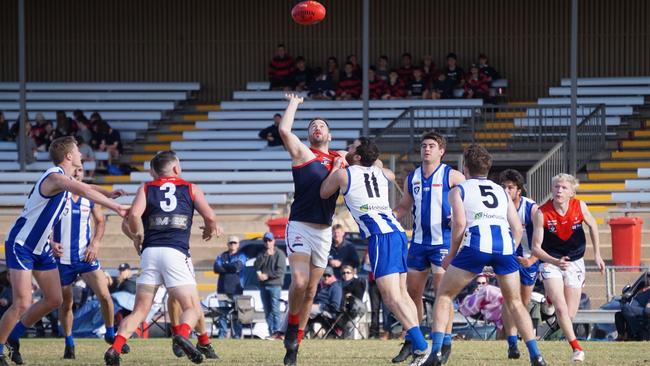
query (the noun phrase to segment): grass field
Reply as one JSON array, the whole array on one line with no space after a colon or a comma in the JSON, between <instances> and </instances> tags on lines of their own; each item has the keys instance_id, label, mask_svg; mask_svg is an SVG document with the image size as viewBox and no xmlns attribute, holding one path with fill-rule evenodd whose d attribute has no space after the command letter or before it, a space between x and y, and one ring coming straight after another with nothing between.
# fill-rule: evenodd
<instances>
[{"instance_id":1,"label":"grass field","mask_svg":"<svg viewBox=\"0 0 650 366\"><path fill-rule=\"evenodd\" d=\"M371 341L306 340L301 347L299 365L309 366L316 365L347 365L351 366L374 365L391 365L390 360L399 349L400 345L399 341ZM76 339L76 360L63 360L63 339L26 339L21 342L21 352L27 365L103 365L103 354L108 346L101 340ZM221 360L205 361L205 365L281 365L284 353L281 341L245 340L213 340ZM619 343L609 342L583 342L587 357L585 365L650 365L650 343L634 342ZM526 353L523 349L521 360L507 361L505 341L456 341L454 345L449 365L487 365L491 366L510 365L528 365ZM171 339L158 339L142 340L136 339L129 342L132 352L122 357L122 365L192 365L188 359L177 359L171 354ZM540 347L547 361L552 365L570 365L570 349L566 342L547 342L540 342ZM520 347L525 347L520 341Z\"/></svg>"}]
</instances>

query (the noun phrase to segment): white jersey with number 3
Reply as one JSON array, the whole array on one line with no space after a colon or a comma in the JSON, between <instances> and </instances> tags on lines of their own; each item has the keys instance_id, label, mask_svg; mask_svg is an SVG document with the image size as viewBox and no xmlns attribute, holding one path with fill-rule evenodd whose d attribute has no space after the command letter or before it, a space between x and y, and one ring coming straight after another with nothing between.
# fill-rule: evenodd
<instances>
[{"instance_id":1,"label":"white jersey with number 3","mask_svg":"<svg viewBox=\"0 0 650 366\"><path fill-rule=\"evenodd\" d=\"M348 177L348 186L344 193L344 200L351 214L359 226L361 234L364 238L373 235L385 234L404 231L402 227L395 217L390 207L388 199L388 187L389 181L383 173L383 169L375 166L367 167L357 165L353 165L346 169Z\"/></svg>"},{"instance_id":2,"label":"white jersey with number 3","mask_svg":"<svg viewBox=\"0 0 650 366\"><path fill-rule=\"evenodd\" d=\"M464 241L461 245L471 247L484 253L510 255L515 252L515 247L510 230L510 226L507 218L508 206L510 198L501 186L487 179L480 179L472 178L459 185L467 221Z\"/></svg>"}]
</instances>

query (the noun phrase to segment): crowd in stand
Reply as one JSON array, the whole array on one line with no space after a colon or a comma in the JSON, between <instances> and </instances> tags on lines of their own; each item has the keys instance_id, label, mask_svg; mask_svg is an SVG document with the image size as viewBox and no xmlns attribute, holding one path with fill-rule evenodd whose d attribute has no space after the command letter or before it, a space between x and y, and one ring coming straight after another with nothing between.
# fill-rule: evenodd
<instances>
[{"instance_id":1,"label":"crowd in stand","mask_svg":"<svg viewBox=\"0 0 650 366\"><path fill-rule=\"evenodd\" d=\"M443 68L438 68L430 55L423 56L420 64L415 64L410 53L406 52L401 55L401 63L399 67L390 64L388 57L384 55L380 56L376 64L369 68L369 99L454 99L454 89L462 89L462 98L477 98L489 100L494 96L489 94L492 81L502 78L499 74L488 62L488 57L484 54L480 54L475 63L470 65L467 72L457 64L457 55L452 52L448 54ZM268 75L272 90L292 90L308 93L308 98L320 100L353 100L360 99L362 91L362 72L356 54L347 56L341 68L336 57L329 57L324 68L320 67L312 68L304 57L299 56L294 59L287 51L285 45L279 44L276 49L275 54L268 67Z\"/></svg>"}]
</instances>

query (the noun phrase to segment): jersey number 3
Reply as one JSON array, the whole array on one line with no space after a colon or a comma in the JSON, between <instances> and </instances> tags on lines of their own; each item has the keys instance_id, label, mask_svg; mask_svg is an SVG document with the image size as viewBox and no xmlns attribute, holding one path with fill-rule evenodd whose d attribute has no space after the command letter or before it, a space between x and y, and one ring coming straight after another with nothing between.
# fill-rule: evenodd
<instances>
[{"instance_id":1,"label":"jersey number 3","mask_svg":"<svg viewBox=\"0 0 650 366\"><path fill-rule=\"evenodd\" d=\"M176 190L176 186L171 182L167 182L160 186L160 192L164 192L164 196L165 200L160 201L160 206L163 211L167 212L171 212L175 210L177 206L177 200L174 194Z\"/></svg>"},{"instance_id":2,"label":"jersey number 3","mask_svg":"<svg viewBox=\"0 0 650 366\"><path fill-rule=\"evenodd\" d=\"M496 196L492 191L492 187L490 186L485 186L481 185L479 187L481 194L482 197L487 197L488 199L482 201L484 205L488 208L496 208L498 205L498 201ZM491 198L491 203L490 201Z\"/></svg>"}]
</instances>

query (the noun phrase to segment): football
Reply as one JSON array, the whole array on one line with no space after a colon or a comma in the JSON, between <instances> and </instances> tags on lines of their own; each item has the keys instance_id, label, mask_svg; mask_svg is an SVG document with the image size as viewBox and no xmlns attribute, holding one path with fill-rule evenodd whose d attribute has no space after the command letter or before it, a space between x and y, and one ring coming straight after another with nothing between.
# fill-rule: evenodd
<instances>
[{"instance_id":1,"label":"football","mask_svg":"<svg viewBox=\"0 0 650 366\"><path fill-rule=\"evenodd\" d=\"M325 18L326 12L326 8L320 3L316 1L302 1L294 6L291 13L293 20L297 23L301 25L312 25L316 24L320 22Z\"/></svg>"}]
</instances>

